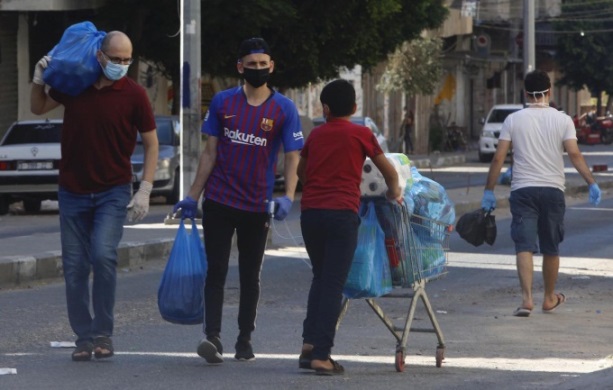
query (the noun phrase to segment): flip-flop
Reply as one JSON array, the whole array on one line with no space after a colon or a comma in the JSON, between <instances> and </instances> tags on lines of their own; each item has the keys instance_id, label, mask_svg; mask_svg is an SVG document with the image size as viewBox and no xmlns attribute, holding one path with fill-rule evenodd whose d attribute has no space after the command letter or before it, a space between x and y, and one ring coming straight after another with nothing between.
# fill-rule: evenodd
<instances>
[{"instance_id":1,"label":"flip-flop","mask_svg":"<svg viewBox=\"0 0 613 390\"><path fill-rule=\"evenodd\" d=\"M564 303L566 299L564 294L562 293L557 293L556 296L558 300L557 302L552 308L548 309L542 309L543 313L551 313L555 311L558 307Z\"/></svg>"},{"instance_id":2,"label":"flip-flop","mask_svg":"<svg viewBox=\"0 0 613 390\"><path fill-rule=\"evenodd\" d=\"M513 312L513 316L522 317L529 317L531 313L531 309L523 308L519 307Z\"/></svg>"}]
</instances>

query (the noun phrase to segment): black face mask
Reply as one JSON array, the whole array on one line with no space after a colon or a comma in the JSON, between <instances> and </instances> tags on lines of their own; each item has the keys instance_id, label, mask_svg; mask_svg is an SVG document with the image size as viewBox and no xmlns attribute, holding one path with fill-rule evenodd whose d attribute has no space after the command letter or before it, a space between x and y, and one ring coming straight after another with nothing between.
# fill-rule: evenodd
<instances>
[{"instance_id":1,"label":"black face mask","mask_svg":"<svg viewBox=\"0 0 613 390\"><path fill-rule=\"evenodd\" d=\"M256 69L248 68L244 68L243 76L246 82L253 86L253 87L257 88L263 85L268 81L270 74L270 68Z\"/></svg>"}]
</instances>

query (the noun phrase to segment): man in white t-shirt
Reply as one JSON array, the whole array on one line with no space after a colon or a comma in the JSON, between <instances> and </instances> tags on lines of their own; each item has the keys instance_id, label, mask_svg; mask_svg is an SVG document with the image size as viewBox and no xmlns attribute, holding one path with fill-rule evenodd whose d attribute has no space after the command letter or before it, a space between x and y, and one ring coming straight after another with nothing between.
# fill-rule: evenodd
<instances>
[{"instance_id":1,"label":"man in white t-shirt","mask_svg":"<svg viewBox=\"0 0 613 390\"><path fill-rule=\"evenodd\" d=\"M490 167L481 206L485 211L495 209L496 201L493 191L508 151L513 147L513 174L509 201L512 215L511 236L515 244L516 261L522 294L522 304L513 312L514 316L527 317L531 314L534 304L532 293L533 269L533 253L540 251L543 256L544 299L542 305L542 312L551 313L565 301L565 294L555 292L559 266L559 243L564 239L565 184L563 154L565 149L572 164L589 186L589 201L596 206L600 201L601 193L577 145L576 131L572 120L568 115L548 106L551 93L551 81L545 72L537 70L527 74L524 81L527 101L527 107L508 116L503 124L496 152Z\"/></svg>"}]
</instances>

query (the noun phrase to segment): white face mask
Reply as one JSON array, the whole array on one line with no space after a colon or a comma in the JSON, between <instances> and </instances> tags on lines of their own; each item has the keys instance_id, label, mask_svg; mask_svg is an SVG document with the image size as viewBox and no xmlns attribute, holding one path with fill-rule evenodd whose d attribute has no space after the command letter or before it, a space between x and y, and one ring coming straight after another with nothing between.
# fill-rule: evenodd
<instances>
[{"instance_id":1,"label":"white face mask","mask_svg":"<svg viewBox=\"0 0 613 390\"><path fill-rule=\"evenodd\" d=\"M107 61L106 67L102 67L104 75L109 79L115 81L120 79L126 75L130 65L115 64L109 61Z\"/></svg>"},{"instance_id":2,"label":"white face mask","mask_svg":"<svg viewBox=\"0 0 613 390\"><path fill-rule=\"evenodd\" d=\"M536 102L530 103L526 103L527 106L534 106L549 107L549 103L545 101L545 94L550 90L548 89L541 91L527 92L528 94L533 96L535 98ZM541 100L543 101L538 101L537 99L537 95L540 95Z\"/></svg>"}]
</instances>

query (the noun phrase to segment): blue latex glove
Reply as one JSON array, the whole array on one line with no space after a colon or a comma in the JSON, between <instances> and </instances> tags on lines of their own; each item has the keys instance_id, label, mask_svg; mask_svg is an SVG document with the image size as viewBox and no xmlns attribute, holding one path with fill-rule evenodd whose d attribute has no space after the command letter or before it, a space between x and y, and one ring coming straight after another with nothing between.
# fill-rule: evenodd
<instances>
[{"instance_id":1,"label":"blue latex glove","mask_svg":"<svg viewBox=\"0 0 613 390\"><path fill-rule=\"evenodd\" d=\"M280 221L284 220L287 216L291 208L293 201L287 196L278 197L273 199L275 203L275 208L274 219Z\"/></svg>"},{"instance_id":2,"label":"blue latex glove","mask_svg":"<svg viewBox=\"0 0 613 390\"><path fill-rule=\"evenodd\" d=\"M192 219L196 218L198 205L197 201L189 196L180 201L175 205L173 209L173 213L176 213L180 209L182 210L181 217L183 219L187 218Z\"/></svg>"},{"instance_id":3,"label":"blue latex glove","mask_svg":"<svg viewBox=\"0 0 613 390\"><path fill-rule=\"evenodd\" d=\"M487 190L487 188L484 192L482 199L481 206L483 210L487 212L496 208L496 199L493 191L491 190Z\"/></svg>"},{"instance_id":4,"label":"blue latex glove","mask_svg":"<svg viewBox=\"0 0 613 390\"><path fill-rule=\"evenodd\" d=\"M589 186L589 199L590 203L594 205L598 205L600 203L601 199L601 191L597 183L594 183Z\"/></svg>"}]
</instances>

